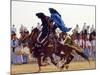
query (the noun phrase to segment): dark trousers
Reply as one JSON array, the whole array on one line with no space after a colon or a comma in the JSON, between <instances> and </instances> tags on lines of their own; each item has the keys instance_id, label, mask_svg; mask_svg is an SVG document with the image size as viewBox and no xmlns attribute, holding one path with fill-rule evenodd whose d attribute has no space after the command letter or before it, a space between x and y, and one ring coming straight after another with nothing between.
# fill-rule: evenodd
<instances>
[{"instance_id":1,"label":"dark trousers","mask_svg":"<svg viewBox=\"0 0 100 75\"><path fill-rule=\"evenodd\" d=\"M13 49L13 52L15 52L15 47L11 48Z\"/></svg>"}]
</instances>

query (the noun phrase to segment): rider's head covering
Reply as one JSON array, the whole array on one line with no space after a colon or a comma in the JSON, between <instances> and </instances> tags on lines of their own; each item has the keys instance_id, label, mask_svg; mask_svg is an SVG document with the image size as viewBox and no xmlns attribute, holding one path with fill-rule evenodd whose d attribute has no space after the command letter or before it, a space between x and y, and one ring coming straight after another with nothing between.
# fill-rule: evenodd
<instances>
[{"instance_id":1,"label":"rider's head covering","mask_svg":"<svg viewBox=\"0 0 100 75\"><path fill-rule=\"evenodd\" d=\"M61 16L58 12L58 11L53 8L49 8L49 10L51 14L55 14L55 13L59 15L61 18Z\"/></svg>"},{"instance_id":2,"label":"rider's head covering","mask_svg":"<svg viewBox=\"0 0 100 75\"><path fill-rule=\"evenodd\" d=\"M14 32L10 34L13 36L16 36L16 33Z\"/></svg>"},{"instance_id":3,"label":"rider's head covering","mask_svg":"<svg viewBox=\"0 0 100 75\"><path fill-rule=\"evenodd\" d=\"M45 14L41 12L40 13L36 13L36 16L39 18L45 18Z\"/></svg>"}]
</instances>

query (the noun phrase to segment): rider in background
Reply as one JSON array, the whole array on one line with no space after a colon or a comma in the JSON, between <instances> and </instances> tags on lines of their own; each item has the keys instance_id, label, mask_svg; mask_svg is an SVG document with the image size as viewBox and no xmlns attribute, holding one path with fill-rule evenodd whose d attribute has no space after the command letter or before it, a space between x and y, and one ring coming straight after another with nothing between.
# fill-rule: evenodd
<instances>
[{"instance_id":1,"label":"rider in background","mask_svg":"<svg viewBox=\"0 0 100 75\"><path fill-rule=\"evenodd\" d=\"M57 27L63 32L68 32L73 28L69 28L65 27L65 25L62 19L60 14L54 9L53 8L49 8L49 9L51 16L51 17L55 23L54 25L54 29L58 28Z\"/></svg>"}]
</instances>

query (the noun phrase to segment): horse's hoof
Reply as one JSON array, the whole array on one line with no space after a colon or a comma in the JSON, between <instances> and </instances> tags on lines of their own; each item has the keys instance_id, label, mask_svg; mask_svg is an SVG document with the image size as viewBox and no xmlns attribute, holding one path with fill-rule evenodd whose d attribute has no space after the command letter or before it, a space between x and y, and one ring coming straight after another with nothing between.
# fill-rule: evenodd
<instances>
[{"instance_id":1,"label":"horse's hoof","mask_svg":"<svg viewBox=\"0 0 100 75\"><path fill-rule=\"evenodd\" d=\"M40 71L37 71L37 73L40 73Z\"/></svg>"},{"instance_id":2,"label":"horse's hoof","mask_svg":"<svg viewBox=\"0 0 100 75\"><path fill-rule=\"evenodd\" d=\"M60 71L63 71L63 68L60 68Z\"/></svg>"},{"instance_id":3,"label":"horse's hoof","mask_svg":"<svg viewBox=\"0 0 100 75\"><path fill-rule=\"evenodd\" d=\"M61 66L62 70L64 67L65 66Z\"/></svg>"},{"instance_id":4,"label":"horse's hoof","mask_svg":"<svg viewBox=\"0 0 100 75\"><path fill-rule=\"evenodd\" d=\"M56 66L57 66L57 63L52 63Z\"/></svg>"},{"instance_id":5,"label":"horse's hoof","mask_svg":"<svg viewBox=\"0 0 100 75\"><path fill-rule=\"evenodd\" d=\"M40 70L37 71L38 73L42 71Z\"/></svg>"},{"instance_id":6,"label":"horse's hoof","mask_svg":"<svg viewBox=\"0 0 100 75\"><path fill-rule=\"evenodd\" d=\"M48 65L44 63L39 66L44 66Z\"/></svg>"},{"instance_id":7,"label":"horse's hoof","mask_svg":"<svg viewBox=\"0 0 100 75\"><path fill-rule=\"evenodd\" d=\"M66 66L67 71L69 67L70 66Z\"/></svg>"},{"instance_id":8,"label":"horse's hoof","mask_svg":"<svg viewBox=\"0 0 100 75\"><path fill-rule=\"evenodd\" d=\"M64 67L65 66L61 66L60 69L60 71L63 71Z\"/></svg>"}]
</instances>

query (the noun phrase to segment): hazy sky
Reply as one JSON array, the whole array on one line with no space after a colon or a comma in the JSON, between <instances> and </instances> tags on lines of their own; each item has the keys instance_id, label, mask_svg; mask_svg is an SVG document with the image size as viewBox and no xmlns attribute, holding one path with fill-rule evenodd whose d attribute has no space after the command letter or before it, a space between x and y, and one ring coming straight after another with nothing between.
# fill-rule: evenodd
<instances>
[{"instance_id":1,"label":"hazy sky","mask_svg":"<svg viewBox=\"0 0 100 75\"><path fill-rule=\"evenodd\" d=\"M39 3L29 2L24 2L12 1L12 24L14 24L15 25L17 29L17 33L19 33L19 29L22 23L24 25L30 30L33 25L35 28L38 22L42 23L41 22L35 15L37 12L43 12L47 15L50 16L50 14L48 8L55 8L61 15L63 20L67 27L71 27L73 28L77 25L75 24L79 24L80 28L81 29L83 25L84 22L86 22L88 26L89 25L91 26L92 24L95 25L95 7L93 6L87 6L73 5L69 5L65 4L67 5L59 4L53 4L45 3L47 4L43 3Z\"/></svg>"}]
</instances>

